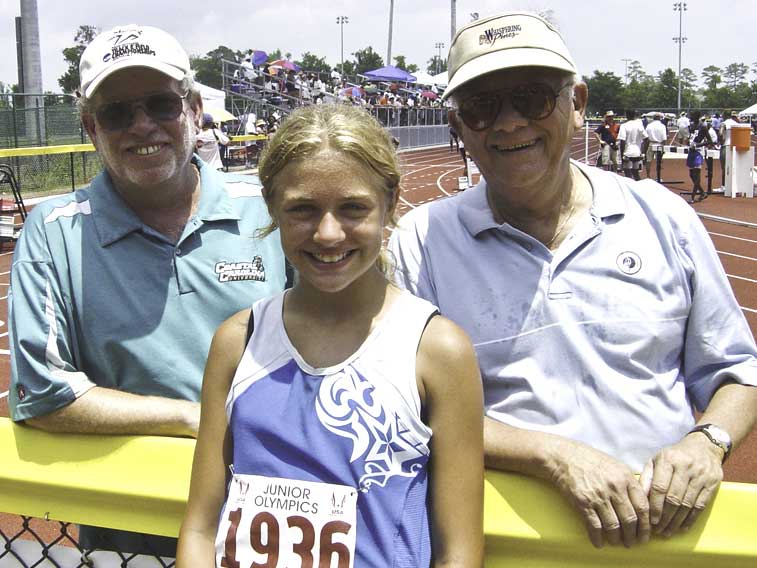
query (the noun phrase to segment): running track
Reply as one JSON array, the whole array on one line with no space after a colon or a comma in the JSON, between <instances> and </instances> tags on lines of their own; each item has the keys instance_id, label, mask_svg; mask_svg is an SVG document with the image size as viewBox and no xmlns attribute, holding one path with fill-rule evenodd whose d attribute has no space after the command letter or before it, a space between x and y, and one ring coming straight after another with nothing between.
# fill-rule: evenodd
<instances>
[{"instance_id":1,"label":"running track","mask_svg":"<svg viewBox=\"0 0 757 568\"><path fill-rule=\"evenodd\" d=\"M458 186L458 177L463 175L462 159L459 153L449 151L449 147L438 147L403 153L401 157L403 172L403 191L400 199L399 212L401 214L418 205L455 194ZM753 335L757 335L757 245L757 229L706 220L705 224L715 244L737 298L751 328ZM7 416L7 394L10 371L7 332L7 295L12 254L12 245L6 244L0 253L0 416ZM702 213L754 222L757 220L757 200L736 199L732 200L721 196L713 196L694 207ZM726 465L726 480L757 483L757 435L757 429L736 452ZM683 160L665 160L663 171L666 179L688 180L687 172ZM585 154L584 138L581 134L574 139L572 157L583 160ZM677 191L689 190L690 182L671 186ZM596 144L592 143L589 148L590 155L597 151ZM715 179L720 180L720 173L716 166Z\"/></svg>"}]
</instances>

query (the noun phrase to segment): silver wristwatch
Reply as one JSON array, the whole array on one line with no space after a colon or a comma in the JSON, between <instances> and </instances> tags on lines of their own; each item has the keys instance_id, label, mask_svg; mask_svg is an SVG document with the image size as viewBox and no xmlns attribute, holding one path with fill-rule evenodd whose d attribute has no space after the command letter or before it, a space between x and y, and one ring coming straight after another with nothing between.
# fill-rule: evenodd
<instances>
[{"instance_id":1,"label":"silver wristwatch","mask_svg":"<svg viewBox=\"0 0 757 568\"><path fill-rule=\"evenodd\" d=\"M732 443L730 436L725 430L713 424L702 424L694 427L689 433L700 432L706 435L709 440L724 451L723 462L727 459L731 451Z\"/></svg>"}]
</instances>

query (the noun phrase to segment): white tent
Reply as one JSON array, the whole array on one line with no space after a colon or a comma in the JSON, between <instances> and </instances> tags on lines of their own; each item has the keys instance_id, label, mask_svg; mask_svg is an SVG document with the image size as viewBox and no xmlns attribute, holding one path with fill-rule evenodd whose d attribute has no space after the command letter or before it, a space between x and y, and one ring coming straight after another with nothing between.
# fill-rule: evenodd
<instances>
[{"instance_id":1,"label":"white tent","mask_svg":"<svg viewBox=\"0 0 757 568\"><path fill-rule=\"evenodd\" d=\"M203 102L203 107L208 108L220 108L225 109L225 99L226 95L224 91L220 90L195 82L195 85L199 88Z\"/></svg>"},{"instance_id":2,"label":"white tent","mask_svg":"<svg viewBox=\"0 0 757 568\"><path fill-rule=\"evenodd\" d=\"M445 86L448 84L447 72L444 71L436 75L432 75L426 72L421 71L414 74L416 77L416 81L415 81L417 85L425 85L432 86L430 85Z\"/></svg>"},{"instance_id":3,"label":"white tent","mask_svg":"<svg viewBox=\"0 0 757 568\"><path fill-rule=\"evenodd\" d=\"M434 84L438 84L433 76L426 72L420 71L422 72L415 72L414 74L416 77L416 85L426 85L430 86Z\"/></svg>"},{"instance_id":4,"label":"white tent","mask_svg":"<svg viewBox=\"0 0 757 568\"><path fill-rule=\"evenodd\" d=\"M447 70L442 72L436 75L432 76L433 80L434 83L440 86L447 86L448 82Z\"/></svg>"},{"instance_id":5,"label":"white tent","mask_svg":"<svg viewBox=\"0 0 757 568\"><path fill-rule=\"evenodd\" d=\"M743 110L738 113L740 116L743 115L757 115L757 103L755 103L755 104Z\"/></svg>"}]
</instances>

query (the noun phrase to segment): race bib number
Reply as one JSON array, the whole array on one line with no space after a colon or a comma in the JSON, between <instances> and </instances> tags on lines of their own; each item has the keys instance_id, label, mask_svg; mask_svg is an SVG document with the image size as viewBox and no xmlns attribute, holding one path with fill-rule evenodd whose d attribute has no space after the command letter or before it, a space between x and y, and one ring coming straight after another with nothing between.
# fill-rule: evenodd
<instances>
[{"instance_id":1,"label":"race bib number","mask_svg":"<svg viewBox=\"0 0 757 568\"><path fill-rule=\"evenodd\" d=\"M353 568L356 542L356 523L357 489L348 486L251 475L235 475L232 479L226 504L221 516L216 543L216 566L222 568Z\"/></svg>"}]
</instances>

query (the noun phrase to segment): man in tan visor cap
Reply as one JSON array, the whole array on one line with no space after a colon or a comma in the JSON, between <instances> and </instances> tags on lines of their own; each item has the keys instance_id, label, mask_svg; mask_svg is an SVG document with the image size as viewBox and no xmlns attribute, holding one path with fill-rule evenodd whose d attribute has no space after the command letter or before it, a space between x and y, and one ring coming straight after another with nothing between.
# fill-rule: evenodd
<instances>
[{"instance_id":1,"label":"man in tan visor cap","mask_svg":"<svg viewBox=\"0 0 757 568\"><path fill-rule=\"evenodd\" d=\"M449 50L449 84L444 96L453 106L448 118L483 175L480 184L460 194L418 207L404 217L389 244L398 262L397 282L432 303L469 333L477 350L485 392L485 449L487 466L536 476L553 483L581 514L592 542L632 545L648 540L651 532L668 535L690 527L713 496L722 478L722 463L730 451L753 427L757 406L757 348L708 236L693 210L682 199L651 180L635 181L571 160L572 139L582 129L588 94L564 41L553 25L533 13L509 13L475 21L460 29ZM704 412L697 421L694 408Z\"/></svg>"}]
</instances>

